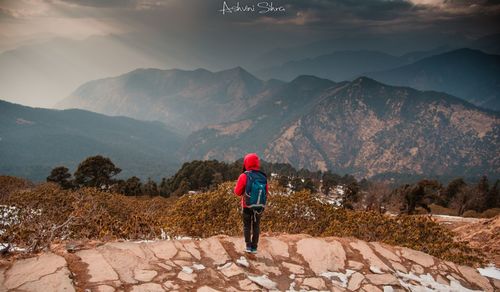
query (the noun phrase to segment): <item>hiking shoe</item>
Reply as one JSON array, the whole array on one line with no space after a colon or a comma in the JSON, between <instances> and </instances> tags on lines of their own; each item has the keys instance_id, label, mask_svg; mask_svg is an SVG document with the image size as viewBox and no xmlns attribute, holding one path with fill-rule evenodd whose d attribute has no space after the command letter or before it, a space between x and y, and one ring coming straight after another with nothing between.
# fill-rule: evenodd
<instances>
[{"instance_id":1,"label":"hiking shoe","mask_svg":"<svg viewBox=\"0 0 500 292\"><path fill-rule=\"evenodd\" d=\"M251 247L247 247L245 250L246 253L252 253L252 248Z\"/></svg>"},{"instance_id":2,"label":"hiking shoe","mask_svg":"<svg viewBox=\"0 0 500 292\"><path fill-rule=\"evenodd\" d=\"M252 254L256 254L257 252L257 248L251 248L251 252Z\"/></svg>"}]
</instances>

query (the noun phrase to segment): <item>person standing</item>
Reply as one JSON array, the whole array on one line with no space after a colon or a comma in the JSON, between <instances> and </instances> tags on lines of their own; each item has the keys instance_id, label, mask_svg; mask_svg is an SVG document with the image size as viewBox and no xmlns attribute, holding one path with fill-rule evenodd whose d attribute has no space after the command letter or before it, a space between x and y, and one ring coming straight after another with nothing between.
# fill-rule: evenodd
<instances>
[{"instance_id":1,"label":"person standing","mask_svg":"<svg viewBox=\"0 0 500 292\"><path fill-rule=\"evenodd\" d=\"M267 177L265 173L260 170L260 160L257 154L253 153L249 153L244 157L243 166L243 170L238 179L234 191L234 195L241 197L241 201L244 237L246 245L246 252L251 253L257 253L260 231L260 225L261 217L266 205L268 192Z\"/></svg>"}]
</instances>

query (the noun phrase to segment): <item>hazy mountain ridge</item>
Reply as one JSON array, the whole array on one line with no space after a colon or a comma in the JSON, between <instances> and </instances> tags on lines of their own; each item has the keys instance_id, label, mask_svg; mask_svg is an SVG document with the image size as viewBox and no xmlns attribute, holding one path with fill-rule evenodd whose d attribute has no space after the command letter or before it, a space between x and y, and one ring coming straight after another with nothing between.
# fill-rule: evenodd
<instances>
[{"instance_id":1,"label":"hazy mountain ridge","mask_svg":"<svg viewBox=\"0 0 500 292\"><path fill-rule=\"evenodd\" d=\"M101 154L109 157L120 167L124 170L122 175L136 175L142 177L160 177L174 171L179 163L174 154L183 139L169 130L163 124L156 122L145 122L123 117L110 117L82 110L52 110L28 107L10 103L0 100L0 167L0 172L21 176L36 180L44 180L54 166L64 165L72 169L83 159L92 155Z\"/></svg>"},{"instance_id":2,"label":"hazy mountain ridge","mask_svg":"<svg viewBox=\"0 0 500 292\"><path fill-rule=\"evenodd\" d=\"M396 68L383 71L368 73L366 75L379 81L387 84L407 86L422 90L433 90L446 92L464 99L472 103L487 109L500 110L500 55L490 55L477 50L468 49L464 48L425 58L414 63Z\"/></svg>"},{"instance_id":3,"label":"hazy mountain ridge","mask_svg":"<svg viewBox=\"0 0 500 292\"><path fill-rule=\"evenodd\" d=\"M264 159L273 162L288 162L295 166L318 170L330 169L336 172L370 176L388 173L471 175L485 172L495 174L500 173L500 163L495 151L499 146L499 113L484 110L448 94L428 91L424 92L405 87L388 86L365 77L349 82L338 83L313 76L300 76L288 83L272 80L265 83L239 67L215 73L201 69L193 71L148 69L140 69L117 77L94 81L83 85L60 107L78 107L114 115L127 115L138 119L159 120L183 133L193 132L177 154L185 161L196 159L217 159L231 161L240 158L244 152L254 151L264 154Z\"/></svg>"},{"instance_id":4,"label":"hazy mountain ridge","mask_svg":"<svg viewBox=\"0 0 500 292\"><path fill-rule=\"evenodd\" d=\"M279 66L268 68L255 73L264 79L274 78L289 81L301 75L312 75L337 81L347 80L364 72L388 69L405 64L405 59L380 52L374 51L337 51L326 55L322 55L314 58L310 58L287 62Z\"/></svg>"},{"instance_id":5,"label":"hazy mountain ridge","mask_svg":"<svg viewBox=\"0 0 500 292\"><path fill-rule=\"evenodd\" d=\"M257 104L266 92L281 84L277 81L263 82L240 67L235 68L214 73L204 69L198 69L193 71L149 69L138 69L120 76L90 82L81 86L70 96L57 105L58 108L80 108L110 115L122 115L144 120L158 120L183 132L190 132L201 128L209 124L215 124L232 120L245 112L246 108Z\"/></svg>"},{"instance_id":6,"label":"hazy mountain ridge","mask_svg":"<svg viewBox=\"0 0 500 292\"><path fill-rule=\"evenodd\" d=\"M396 56L400 56L410 61L416 61L416 59L451 50L466 47L482 51L491 54L500 54L500 33L485 36L478 39L470 40L463 38L456 38L452 36L445 37L436 35L432 43L435 44L434 48L430 47L422 47L421 41L412 37L407 34L395 35L388 37L379 37L368 36L362 37L346 36L338 38L320 40L300 46L276 48L265 53L256 59L251 69L257 71L273 67L281 66L289 62L304 60L308 58L312 59L339 51L352 51L362 49L372 51L377 51ZM412 51L418 48L418 51Z\"/></svg>"},{"instance_id":7,"label":"hazy mountain ridge","mask_svg":"<svg viewBox=\"0 0 500 292\"><path fill-rule=\"evenodd\" d=\"M364 77L349 83L334 84L326 88L321 88L312 98L313 102L311 107L305 107L303 112L282 124L265 123L257 119L247 119L247 128L233 135L227 134L221 135L220 129L214 128L194 133L188 140L188 146L182 149L190 149L185 158L212 158L232 160L235 154L250 151L262 151L267 161L287 162L297 167L322 170L330 169L340 172L348 172L366 176L389 172L441 174L446 173L464 174L476 172L490 172L498 174L500 170L500 161L495 152L499 146L500 118L497 113L482 110L457 98L439 92L422 92L409 88L388 86ZM265 125L274 124L272 133L266 132ZM240 125L230 123L223 126L226 128Z\"/></svg>"}]
</instances>

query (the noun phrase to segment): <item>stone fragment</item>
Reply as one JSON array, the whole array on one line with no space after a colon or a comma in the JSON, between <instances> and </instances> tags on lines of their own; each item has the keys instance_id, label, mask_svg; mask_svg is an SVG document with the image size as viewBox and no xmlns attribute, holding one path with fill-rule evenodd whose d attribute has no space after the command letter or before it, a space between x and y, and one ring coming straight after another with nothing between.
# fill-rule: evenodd
<instances>
[{"instance_id":1,"label":"stone fragment","mask_svg":"<svg viewBox=\"0 0 500 292\"><path fill-rule=\"evenodd\" d=\"M378 253L385 258L389 260L397 262L401 262L400 258L394 253L388 249L384 247L381 243L375 242L370 243L370 244L375 250Z\"/></svg>"},{"instance_id":2,"label":"stone fragment","mask_svg":"<svg viewBox=\"0 0 500 292\"><path fill-rule=\"evenodd\" d=\"M289 256L288 248L288 244L276 238L265 237L265 241L266 245L266 250L273 256L278 256L288 258Z\"/></svg>"},{"instance_id":3,"label":"stone fragment","mask_svg":"<svg viewBox=\"0 0 500 292\"><path fill-rule=\"evenodd\" d=\"M303 267L292 263L286 262L282 262L282 266L288 269L291 273L298 274L304 274L304 269Z\"/></svg>"},{"instance_id":4,"label":"stone fragment","mask_svg":"<svg viewBox=\"0 0 500 292\"><path fill-rule=\"evenodd\" d=\"M186 251L182 250L179 250L175 258L178 259L187 260L191 260L192 258L191 254Z\"/></svg>"},{"instance_id":5,"label":"stone fragment","mask_svg":"<svg viewBox=\"0 0 500 292\"><path fill-rule=\"evenodd\" d=\"M139 281L144 282L150 282L157 274L158 273L154 270L135 269L134 272L134 278Z\"/></svg>"},{"instance_id":6,"label":"stone fragment","mask_svg":"<svg viewBox=\"0 0 500 292\"><path fill-rule=\"evenodd\" d=\"M193 269L189 267L185 266L182 267L182 272L189 274L192 274L193 273Z\"/></svg>"},{"instance_id":7,"label":"stone fragment","mask_svg":"<svg viewBox=\"0 0 500 292\"><path fill-rule=\"evenodd\" d=\"M356 271L347 269L345 273L339 272L325 272L321 274L321 276L327 278L332 281L333 284L338 285L343 288L347 287L348 283L348 280L351 275L355 273L355 272Z\"/></svg>"},{"instance_id":8,"label":"stone fragment","mask_svg":"<svg viewBox=\"0 0 500 292\"><path fill-rule=\"evenodd\" d=\"M241 289L248 291L255 291L259 290L259 285L258 287L255 283L248 279L242 279L244 280L240 280L238 283Z\"/></svg>"},{"instance_id":9,"label":"stone fragment","mask_svg":"<svg viewBox=\"0 0 500 292\"><path fill-rule=\"evenodd\" d=\"M361 273L355 272L351 277L348 283L348 287L347 285L348 290L353 291L357 291L365 278Z\"/></svg>"},{"instance_id":10,"label":"stone fragment","mask_svg":"<svg viewBox=\"0 0 500 292\"><path fill-rule=\"evenodd\" d=\"M267 274L271 273L277 276L281 275L281 272L278 267L274 266L269 266L262 262L252 262L253 267L262 273L265 274Z\"/></svg>"},{"instance_id":11,"label":"stone fragment","mask_svg":"<svg viewBox=\"0 0 500 292\"><path fill-rule=\"evenodd\" d=\"M97 288L97 292L114 292L115 290L116 289L111 286L107 285L99 285Z\"/></svg>"},{"instance_id":12,"label":"stone fragment","mask_svg":"<svg viewBox=\"0 0 500 292\"><path fill-rule=\"evenodd\" d=\"M113 269L118 275L120 280L125 283L131 284L135 284L139 282L134 278L134 269L149 269L150 267L148 261L136 255L134 252L111 246L106 244L102 246L97 249L102 255L106 261ZM138 246L135 243L134 246Z\"/></svg>"},{"instance_id":13,"label":"stone fragment","mask_svg":"<svg viewBox=\"0 0 500 292\"><path fill-rule=\"evenodd\" d=\"M243 269L237 265L232 263L233 262L229 262L229 263L225 265L219 269L222 274L228 278L244 273Z\"/></svg>"},{"instance_id":14,"label":"stone fragment","mask_svg":"<svg viewBox=\"0 0 500 292\"><path fill-rule=\"evenodd\" d=\"M176 290L180 288L180 286L173 281L172 280L168 280L163 283L163 285L168 291L172 290Z\"/></svg>"},{"instance_id":15,"label":"stone fragment","mask_svg":"<svg viewBox=\"0 0 500 292\"><path fill-rule=\"evenodd\" d=\"M368 274L367 276L366 274L366 279L371 283L375 285L397 285L400 283L399 282L395 276L391 274Z\"/></svg>"},{"instance_id":16,"label":"stone fragment","mask_svg":"<svg viewBox=\"0 0 500 292\"><path fill-rule=\"evenodd\" d=\"M499 292L500 290L500 280L494 279L493 278L493 283L495 287Z\"/></svg>"},{"instance_id":17,"label":"stone fragment","mask_svg":"<svg viewBox=\"0 0 500 292\"><path fill-rule=\"evenodd\" d=\"M355 261L349 260L348 263L348 267L354 270L359 270L363 269L364 265L365 264Z\"/></svg>"},{"instance_id":18,"label":"stone fragment","mask_svg":"<svg viewBox=\"0 0 500 292\"><path fill-rule=\"evenodd\" d=\"M52 274L59 269L66 266L66 262L63 257L61 257L52 253L48 253L35 257L16 261L5 273L5 279L4 286L8 289L13 289L18 287L25 283L37 280L46 275Z\"/></svg>"},{"instance_id":19,"label":"stone fragment","mask_svg":"<svg viewBox=\"0 0 500 292\"><path fill-rule=\"evenodd\" d=\"M165 291L160 284L154 283L143 283L145 284L136 285L132 287L131 292L161 292Z\"/></svg>"},{"instance_id":20,"label":"stone fragment","mask_svg":"<svg viewBox=\"0 0 500 292\"><path fill-rule=\"evenodd\" d=\"M35 281L27 282L15 290L30 292L47 291L61 291L70 292L75 291L70 278L70 271L65 267L61 267L57 272L50 274L46 275Z\"/></svg>"},{"instance_id":21,"label":"stone fragment","mask_svg":"<svg viewBox=\"0 0 500 292\"><path fill-rule=\"evenodd\" d=\"M212 238L205 239L199 242L200 249L204 252L205 256L213 260L214 265L221 265L225 263L231 259L222 245L216 237L210 237Z\"/></svg>"},{"instance_id":22,"label":"stone fragment","mask_svg":"<svg viewBox=\"0 0 500 292\"><path fill-rule=\"evenodd\" d=\"M408 271L405 266L404 267L401 263L392 261L390 262L393 268L394 269L401 272L405 273L409 272Z\"/></svg>"},{"instance_id":23,"label":"stone fragment","mask_svg":"<svg viewBox=\"0 0 500 292\"><path fill-rule=\"evenodd\" d=\"M188 241L187 242L183 242L183 245L187 252L189 252L192 256L198 260L202 259L201 258L201 255L199 250L194 241Z\"/></svg>"},{"instance_id":24,"label":"stone fragment","mask_svg":"<svg viewBox=\"0 0 500 292\"><path fill-rule=\"evenodd\" d=\"M434 261L433 257L429 255L422 252L406 248L401 248L401 255L407 259L419 264L424 267L430 267L434 265Z\"/></svg>"},{"instance_id":25,"label":"stone fragment","mask_svg":"<svg viewBox=\"0 0 500 292\"><path fill-rule=\"evenodd\" d=\"M246 258L243 256L242 256L238 259L237 259L236 263L241 266L248 267L246 268L250 267L250 265Z\"/></svg>"},{"instance_id":26,"label":"stone fragment","mask_svg":"<svg viewBox=\"0 0 500 292\"><path fill-rule=\"evenodd\" d=\"M158 263L155 265L157 265L162 268L168 271L171 271L172 269L172 267L171 266L164 263Z\"/></svg>"},{"instance_id":27,"label":"stone fragment","mask_svg":"<svg viewBox=\"0 0 500 292\"><path fill-rule=\"evenodd\" d=\"M341 243L337 241L328 242L323 239L315 238L306 238L300 240L296 243L297 251L307 262L312 271L319 276L322 272L331 271L338 271L345 268L346 255L343 247Z\"/></svg>"},{"instance_id":28,"label":"stone fragment","mask_svg":"<svg viewBox=\"0 0 500 292\"><path fill-rule=\"evenodd\" d=\"M383 274L384 272L377 266L371 265L369 269L372 273L379 274Z\"/></svg>"},{"instance_id":29,"label":"stone fragment","mask_svg":"<svg viewBox=\"0 0 500 292\"><path fill-rule=\"evenodd\" d=\"M191 266L192 262L191 261L181 260L175 260L172 262L176 265L180 266L182 268L184 266Z\"/></svg>"},{"instance_id":30,"label":"stone fragment","mask_svg":"<svg viewBox=\"0 0 500 292\"><path fill-rule=\"evenodd\" d=\"M217 290L205 285L206 286L199 287L197 290L197 292L219 292L219 290Z\"/></svg>"},{"instance_id":31,"label":"stone fragment","mask_svg":"<svg viewBox=\"0 0 500 292\"><path fill-rule=\"evenodd\" d=\"M305 286L318 290L324 290L327 288L325 282L322 278L316 277L312 278L305 278L302 283L303 286Z\"/></svg>"},{"instance_id":32,"label":"stone fragment","mask_svg":"<svg viewBox=\"0 0 500 292\"><path fill-rule=\"evenodd\" d=\"M424 274L424 272L425 272L423 267L417 264L413 264L411 267L411 271L416 274Z\"/></svg>"},{"instance_id":33,"label":"stone fragment","mask_svg":"<svg viewBox=\"0 0 500 292\"><path fill-rule=\"evenodd\" d=\"M391 286L383 286L383 292L393 292L395 291L393 287Z\"/></svg>"},{"instance_id":34,"label":"stone fragment","mask_svg":"<svg viewBox=\"0 0 500 292\"><path fill-rule=\"evenodd\" d=\"M248 275L248 279L260 286L267 289L272 290L276 290L277 288L277 283L276 283L268 278L266 275L260 276L256 276Z\"/></svg>"},{"instance_id":35,"label":"stone fragment","mask_svg":"<svg viewBox=\"0 0 500 292\"><path fill-rule=\"evenodd\" d=\"M354 241L349 244L355 249L359 251L362 256L371 266L375 266L379 268L384 271L391 271L391 270L373 251L367 243L359 240Z\"/></svg>"},{"instance_id":36,"label":"stone fragment","mask_svg":"<svg viewBox=\"0 0 500 292\"><path fill-rule=\"evenodd\" d=\"M371 284L367 284L362 287L362 291L371 292L384 292L381 289Z\"/></svg>"},{"instance_id":37,"label":"stone fragment","mask_svg":"<svg viewBox=\"0 0 500 292\"><path fill-rule=\"evenodd\" d=\"M176 247L172 241L167 240L165 241L157 241L149 243L146 245L148 249L152 251L155 256L160 259L169 260L173 258L174 258L177 253L178 252Z\"/></svg>"},{"instance_id":38,"label":"stone fragment","mask_svg":"<svg viewBox=\"0 0 500 292\"><path fill-rule=\"evenodd\" d=\"M196 277L197 275L193 273L188 273L181 271L180 271L177 276L180 280L188 282L194 282L196 281Z\"/></svg>"},{"instance_id":39,"label":"stone fragment","mask_svg":"<svg viewBox=\"0 0 500 292\"><path fill-rule=\"evenodd\" d=\"M458 266L458 268L461 274L471 283L473 283L477 285L483 289L488 292L490 291L494 291L493 287L492 287L487 278L480 275L477 270L471 267L465 266Z\"/></svg>"},{"instance_id":40,"label":"stone fragment","mask_svg":"<svg viewBox=\"0 0 500 292\"><path fill-rule=\"evenodd\" d=\"M449 281L447 279L440 275L437 275L436 280L439 283L445 285L449 285Z\"/></svg>"},{"instance_id":41,"label":"stone fragment","mask_svg":"<svg viewBox=\"0 0 500 292\"><path fill-rule=\"evenodd\" d=\"M204 270L205 268L206 267L202 264L193 264L192 267L194 270Z\"/></svg>"}]
</instances>

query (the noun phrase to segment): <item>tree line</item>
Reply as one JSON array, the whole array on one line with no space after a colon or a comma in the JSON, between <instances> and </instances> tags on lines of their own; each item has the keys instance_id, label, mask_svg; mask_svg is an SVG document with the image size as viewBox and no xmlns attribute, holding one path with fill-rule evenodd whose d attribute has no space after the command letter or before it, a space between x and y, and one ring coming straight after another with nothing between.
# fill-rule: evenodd
<instances>
[{"instance_id":1,"label":"tree line","mask_svg":"<svg viewBox=\"0 0 500 292\"><path fill-rule=\"evenodd\" d=\"M327 196L333 195L340 198L342 207L352 209L371 209L381 210L391 206L403 213L414 214L417 208L422 208L430 212L429 206L433 204L454 210L459 216L467 212L475 212L480 213L492 208L500 208L500 192L499 179L491 184L486 176L481 177L476 184L467 183L464 179L458 178L451 181L446 185L441 184L438 180L423 179L413 184L406 184L396 187L392 187L378 181L358 180L352 175L340 175L332 172L310 171L306 169L295 169L292 165L285 163L272 163L261 161L261 169L275 180L278 185L292 192L308 190L312 193L320 193ZM174 175L163 178L158 183L150 178L143 182L136 175L126 179L117 179L116 176L122 171L108 158L99 155L86 158L78 166L73 176L67 167L61 166L54 168L48 177L46 181L58 183L64 189L75 189L83 187L94 187L119 193L130 196L139 196L143 195L168 197L173 196L181 196L191 191L206 191L223 182L236 180L242 171L243 159L230 163L213 160L200 161L196 160L184 163ZM337 190L341 185L341 193Z\"/></svg>"},{"instance_id":2,"label":"tree line","mask_svg":"<svg viewBox=\"0 0 500 292\"><path fill-rule=\"evenodd\" d=\"M54 182L66 189L75 189L83 187L93 187L116 192L131 196L147 195L154 196L158 195L166 197L173 196L180 196L191 191L205 191L223 182L236 180L242 171L243 158L231 163L221 162L216 160L194 161L184 163L173 176L163 178L158 183L150 178L143 182L136 175L126 179L117 179L116 176L122 171L109 158L99 155L85 158L78 166L73 176L67 167L63 166L55 167L47 178L48 182ZM295 169L292 165L285 163L272 163L261 161L261 169L270 176L273 174L279 185L288 188L292 191L308 190L312 192L323 191L328 195L335 186L339 184L346 185L352 198L357 193L360 184L352 175L341 176L330 172L310 171L306 169Z\"/></svg>"}]
</instances>

